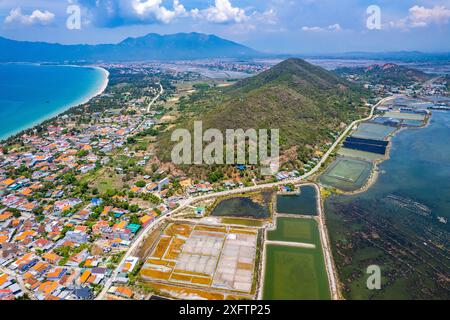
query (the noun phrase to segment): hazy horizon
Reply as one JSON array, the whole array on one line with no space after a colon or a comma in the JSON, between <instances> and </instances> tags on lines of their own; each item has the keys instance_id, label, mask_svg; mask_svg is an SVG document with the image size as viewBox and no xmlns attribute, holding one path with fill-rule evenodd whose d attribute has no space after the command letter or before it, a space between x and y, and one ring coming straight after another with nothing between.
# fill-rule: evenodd
<instances>
[{"instance_id":1,"label":"hazy horizon","mask_svg":"<svg viewBox=\"0 0 450 320\"><path fill-rule=\"evenodd\" d=\"M344 0L337 3L331 0L269 0L265 1L247 0L70 0L63 1L41 0L22 0L19 5L16 0L1 0L0 5L0 36L20 41L40 41L65 44L86 44L117 43L126 38L143 36L149 33L168 34L183 32L196 32L210 34L248 46L256 50L273 54L335 54L353 52L382 52L415 51L434 53L450 52L450 0L416 0L394 1ZM68 23L73 25L77 7L79 11L79 27L68 27Z\"/></svg>"}]
</instances>

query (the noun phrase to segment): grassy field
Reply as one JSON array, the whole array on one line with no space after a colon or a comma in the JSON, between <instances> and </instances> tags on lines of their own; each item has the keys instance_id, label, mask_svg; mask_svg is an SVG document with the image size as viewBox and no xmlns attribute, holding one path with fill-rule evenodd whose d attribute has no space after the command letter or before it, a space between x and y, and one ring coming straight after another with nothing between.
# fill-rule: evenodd
<instances>
[{"instance_id":1,"label":"grassy field","mask_svg":"<svg viewBox=\"0 0 450 320\"><path fill-rule=\"evenodd\" d=\"M269 300L330 300L330 295L323 257L320 248L312 249L272 245L267 246L266 266L263 298Z\"/></svg>"},{"instance_id":2,"label":"grassy field","mask_svg":"<svg viewBox=\"0 0 450 320\"><path fill-rule=\"evenodd\" d=\"M97 188L100 194L104 194L107 190L120 189L123 187L124 183L121 176L113 171L112 169L107 168L99 175L93 180L93 187Z\"/></svg>"},{"instance_id":3,"label":"grassy field","mask_svg":"<svg viewBox=\"0 0 450 320\"><path fill-rule=\"evenodd\" d=\"M299 242L315 244L317 248L320 248L320 239L319 235L317 222L313 219L288 218L282 217L284 218L277 218L277 229L272 231L268 231L268 240L276 241L295 242Z\"/></svg>"}]
</instances>

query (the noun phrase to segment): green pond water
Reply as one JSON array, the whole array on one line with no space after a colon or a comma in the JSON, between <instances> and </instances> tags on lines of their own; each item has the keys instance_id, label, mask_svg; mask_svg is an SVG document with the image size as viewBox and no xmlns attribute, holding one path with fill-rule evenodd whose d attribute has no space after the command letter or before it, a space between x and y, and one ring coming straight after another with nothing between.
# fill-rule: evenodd
<instances>
[{"instance_id":1,"label":"green pond water","mask_svg":"<svg viewBox=\"0 0 450 320\"><path fill-rule=\"evenodd\" d=\"M211 214L212 216L225 217L252 218L260 219L264 219L270 217L270 213L269 206L271 198L274 193L265 191L261 193L262 201L257 202L250 197L237 197L223 200L214 208Z\"/></svg>"},{"instance_id":2,"label":"green pond water","mask_svg":"<svg viewBox=\"0 0 450 320\"><path fill-rule=\"evenodd\" d=\"M272 245L267 245L267 251L263 298L269 300L330 300L330 295L323 257L320 249L310 249L295 247Z\"/></svg>"},{"instance_id":3,"label":"green pond water","mask_svg":"<svg viewBox=\"0 0 450 320\"><path fill-rule=\"evenodd\" d=\"M327 223L333 250L333 255L338 268L341 280L344 284L344 295L351 299L450 299L450 285L444 280L450 273L450 224L439 223L437 217L450 219L450 112L434 112L429 125L425 128L403 130L393 137L390 159L379 165L381 173L375 184L366 192L352 196L333 196L328 198L325 203ZM382 290L369 290L366 286L366 267L372 264L380 265L382 273Z\"/></svg>"},{"instance_id":4,"label":"green pond water","mask_svg":"<svg viewBox=\"0 0 450 320\"><path fill-rule=\"evenodd\" d=\"M276 229L268 232L268 240L275 241L289 242L293 243L298 242L314 244L316 248L310 248L294 247L282 245L267 245L266 252L266 260L264 280L264 299L275 300L325 300L330 299L330 295L327 276L325 268L317 222L313 219L278 217Z\"/></svg>"},{"instance_id":5,"label":"green pond water","mask_svg":"<svg viewBox=\"0 0 450 320\"><path fill-rule=\"evenodd\" d=\"M317 193L315 188L311 186L302 186L300 189L300 193L295 195L277 195L277 213L290 214L313 215L317 215Z\"/></svg>"},{"instance_id":6,"label":"green pond water","mask_svg":"<svg viewBox=\"0 0 450 320\"><path fill-rule=\"evenodd\" d=\"M364 186L370 176L371 171L373 166L371 162L360 160L352 159L345 157L338 157L319 178L320 183L326 186L334 187L335 188L346 191L354 191L359 189Z\"/></svg>"},{"instance_id":7,"label":"green pond water","mask_svg":"<svg viewBox=\"0 0 450 320\"><path fill-rule=\"evenodd\" d=\"M320 239L317 222L313 219L295 218L277 217L277 223L276 230L272 230L268 232L268 240L274 241L293 242L297 242L308 243L316 245L316 247L320 247Z\"/></svg>"}]
</instances>

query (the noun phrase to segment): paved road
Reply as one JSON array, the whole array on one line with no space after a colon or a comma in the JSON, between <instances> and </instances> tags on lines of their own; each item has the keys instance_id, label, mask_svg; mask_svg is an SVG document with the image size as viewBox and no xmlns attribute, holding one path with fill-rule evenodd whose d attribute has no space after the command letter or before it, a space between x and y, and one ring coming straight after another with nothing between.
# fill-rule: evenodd
<instances>
[{"instance_id":1,"label":"paved road","mask_svg":"<svg viewBox=\"0 0 450 320\"><path fill-rule=\"evenodd\" d=\"M159 82L160 88L161 89L159 94L154 98L153 99L149 104L147 108L147 113L149 113L152 105L155 103L164 92L164 88L163 87Z\"/></svg>"},{"instance_id":2,"label":"paved road","mask_svg":"<svg viewBox=\"0 0 450 320\"><path fill-rule=\"evenodd\" d=\"M154 98L153 99L149 104L147 108L147 113L149 113L151 107L160 97L163 94L164 90L164 89L161 84L159 84L161 89L158 95ZM132 129L131 133L132 132L138 131L141 127L147 120L148 119L144 119L140 124L133 129Z\"/></svg>"},{"instance_id":3,"label":"paved road","mask_svg":"<svg viewBox=\"0 0 450 320\"><path fill-rule=\"evenodd\" d=\"M324 257L325 267L327 274L329 285L331 297L332 300L339 300L339 292L337 272L335 269L328 232L327 229L325 216L323 208L323 203L321 195L319 186L316 184L314 184L318 196L317 197L318 219L319 237L320 235L322 249Z\"/></svg>"}]
</instances>

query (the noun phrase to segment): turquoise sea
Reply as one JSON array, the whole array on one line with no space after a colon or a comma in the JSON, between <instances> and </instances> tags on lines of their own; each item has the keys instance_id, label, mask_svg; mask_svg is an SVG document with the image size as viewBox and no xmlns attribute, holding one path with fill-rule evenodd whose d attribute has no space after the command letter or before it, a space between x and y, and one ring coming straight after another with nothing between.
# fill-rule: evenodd
<instances>
[{"instance_id":1,"label":"turquoise sea","mask_svg":"<svg viewBox=\"0 0 450 320\"><path fill-rule=\"evenodd\" d=\"M5 139L14 134L31 127L74 106L85 102L101 91L107 81L107 73L99 69L88 67L62 66L44 66L32 64L0 64L0 139Z\"/></svg>"},{"instance_id":2,"label":"turquoise sea","mask_svg":"<svg viewBox=\"0 0 450 320\"><path fill-rule=\"evenodd\" d=\"M450 184L450 112L435 111L428 126L424 128L404 130L396 134L392 140L392 148L389 159L380 165L380 174L375 184L366 192L352 196L334 195L326 200L325 207L329 232L333 250L333 255L341 278L344 282L344 295L351 299L450 299L450 285L445 279L450 273ZM382 290L369 290L366 286L367 273L366 268L372 264L381 267L382 283Z\"/></svg>"}]
</instances>

